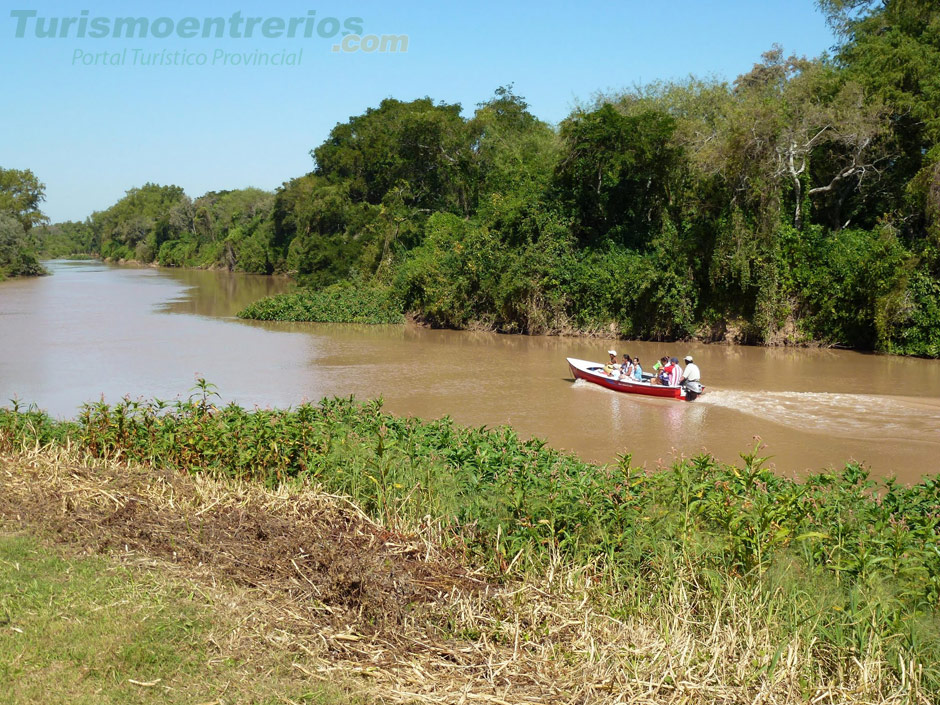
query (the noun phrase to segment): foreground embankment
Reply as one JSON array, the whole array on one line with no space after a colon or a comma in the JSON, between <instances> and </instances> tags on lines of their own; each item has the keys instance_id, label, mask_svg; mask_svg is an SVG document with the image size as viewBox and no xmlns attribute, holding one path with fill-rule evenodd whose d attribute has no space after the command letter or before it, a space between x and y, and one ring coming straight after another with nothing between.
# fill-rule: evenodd
<instances>
[{"instance_id":1,"label":"foreground embankment","mask_svg":"<svg viewBox=\"0 0 940 705\"><path fill-rule=\"evenodd\" d=\"M671 468L653 473L636 471L627 456L614 466L596 466L519 437L509 428L468 430L446 419L428 422L385 415L378 404L336 399L283 411L215 407L206 385L200 398L176 404L151 401L88 405L74 422L58 422L36 411L0 411L0 519L4 531L21 528L59 546L86 548L193 585L192 594L237 592L246 608L241 622L228 610L212 633L212 649L224 663L292 661L280 674L285 698L324 680L397 702L616 702L934 702L940 694L940 554L937 529L940 486L933 478L912 486L872 483L857 465L797 482L767 472L757 449L733 467L704 456L676 460ZM192 669L147 675L180 692L195 688ZM24 665L1 676L22 683ZM246 665L242 684L261 677ZM22 618L13 603L11 624Z\"/></svg>"}]
</instances>

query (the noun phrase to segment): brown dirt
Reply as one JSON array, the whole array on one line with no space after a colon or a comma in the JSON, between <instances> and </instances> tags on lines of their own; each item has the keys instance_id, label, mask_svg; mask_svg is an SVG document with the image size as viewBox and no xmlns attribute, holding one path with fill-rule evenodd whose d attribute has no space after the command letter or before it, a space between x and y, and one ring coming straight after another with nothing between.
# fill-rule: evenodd
<instances>
[{"instance_id":1,"label":"brown dirt","mask_svg":"<svg viewBox=\"0 0 940 705\"><path fill-rule=\"evenodd\" d=\"M347 623L354 619L369 631L400 624L405 618L454 589L473 590L479 585L453 557L421 550L425 547L376 525L338 498L311 492L296 495L289 503L272 502L269 495L245 486L235 496L208 498L213 488L203 480L166 471L157 473L119 465L90 468L70 463L54 482L4 483L0 475L0 520L38 528L62 542L100 553L131 552L180 564L208 569L240 585L265 588L287 600L332 615L332 620Z\"/></svg>"}]
</instances>

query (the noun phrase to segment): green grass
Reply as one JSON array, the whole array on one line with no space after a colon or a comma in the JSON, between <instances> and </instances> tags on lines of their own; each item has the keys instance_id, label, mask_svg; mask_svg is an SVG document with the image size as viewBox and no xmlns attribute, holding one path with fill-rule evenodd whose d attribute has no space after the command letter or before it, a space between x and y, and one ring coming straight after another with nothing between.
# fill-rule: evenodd
<instances>
[{"instance_id":1,"label":"green grass","mask_svg":"<svg viewBox=\"0 0 940 705\"><path fill-rule=\"evenodd\" d=\"M100 557L64 557L28 536L0 533L0 702L11 705L45 702L97 705L135 703L208 703L224 696L224 702L281 703L329 703L350 702L337 690L304 684L290 668L289 657L238 660L221 656L210 645L209 636L233 629L232 617L218 613L209 600L154 571L132 570Z\"/></svg>"},{"instance_id":2,"label":"green grass","mask_svg":"<svg viewBox=\"0 0 940 705\"><path fill-rule=\"evenodd\" d=\"M401 306L390 290L366 284L354 285L348 281L317 290L304 290L265 298L250 305L238 313L240 318L273 321L286 321L385 324L396 324L405 321Z\"/></svg>"},{"instance_id":3,"label":"green grass","mask_svg":"<svg viewBox=\"0 0 940 705\"><path fill-rule=\"evenodd\" d=\"M728 619L728 604L738 602L783 644L797 636L807 646L808 688L818 679L837 679L857 659L874 658L896 676L910 658L923 665L922 687L940 698L940 483L933 477L911 486L872 481L863 467L850 463L841 471L816 474L798 482L770 473L757 449L743 454L740 465L726 465L706 455L675 461L672 467L648 474L631 466L628 455L613 465L597 466L551 449L540 440L521 440L511 428L464 428L447 419L425 421L395 417L381 411L381 403L335 399L285 410L250 410L212 405L213 386L203 382L191 402L134 401L86 406L75 423L54 422L38 412L0 412L0 447L69 442L99 457L119 456L136 461L276 485L284 481L309 480L350 498L368 514L389 526L415 527L429 517L439 525L440 540L464 552L470 562L496 579L542 575L558 556L568 565L588 566L612 597L608 608L619 616L653 613L680 593L697 620Z\"/></svg>"}]
</instances>

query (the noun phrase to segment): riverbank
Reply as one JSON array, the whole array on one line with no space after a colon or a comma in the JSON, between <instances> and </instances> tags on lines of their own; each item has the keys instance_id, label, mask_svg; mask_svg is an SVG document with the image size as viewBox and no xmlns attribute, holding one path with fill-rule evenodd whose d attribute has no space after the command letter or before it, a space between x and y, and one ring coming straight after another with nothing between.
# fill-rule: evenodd
<instances>
[{"instance_id":1,"label":"riverbank","mask_svg":"<svg viewBox=\"0 0 940 705\"><path fill-rule=\"evenodd\" d=\"M909 487L871 481L857 464L796 483L765 470L758 449L730 467L703 455L648 474L631 467L629 458L608 466L591 465L534 441L521 441L510 428L466 429L446 419L428 422L385 415L378 404L336 400L284 411L214 408L209 388L205 396L168 407L145 402L90 406L74 423L56 422L34 411L0 415L0 439L5 455L5 518L34 515L116 535L102 545L173 552L174 560L201 561L231 575L221 526L238 526L238 542L273 572L309 592L291 604L339 622L358 654L336 673L352 675L374 667L373 683L456 702L466 692L512 701L585 697L602 702L629 693L662 702L805 702L827 696L841 702L926 702L940 694L938 486L934 478ZM29 470L29 448L71 449L43 472L54 480L49 488ZM342 514L323 523L351 537L318 538L317 516L333 516L307 501L326 494ZM177 537L152 522L175 505ZM93 484L98 489L72 493L71 482Z\"/></svg>"},{"instance_id":2,"label":"riverbank","mask_svg":"<svg viewBox=\"0 0 940 705\"><path fill-rule=\"evenodd\" d=\"M545 325L535 330L522 330L517 327L501 325L492 318L471 319L461 326L448 325L420 311L408 311L394 288L372 282L352 282L344 280L321 289L299 287L295 290L262 298L238 310L237 316L246 320L282 322L319 322L387 325L407 322L429 328L523 335L615 340L625 343L633 341L769 348L818 349L840 349L896 357L934 359L934 354L898 354L882 351L878 352L810 338L800 333L797 322L791 319L782 324L777 334L763 341L750 340L747 321L735 318L703 324L690 335L676 338L630 336L623 331L617 321L580 326L574 319L562 317L550 325ZM230 272L229 268L219 264L200 266L167 266L154 262L83 255L75 257L76 261L98 259L107 264L161 270L172 272L205 271ZM296 279L288 273L249 274L295 283Z\"/></svg>"},{"instance_id":3,"label":"riverbank","mask_svg":"<svg viewBox=\"0 0 940 705\"><path fill-rule=\"evenodd\" d=\"M107 264L122 266L128 266L161 270L162 269L174 271L203 271L236 272L242 274L249 274L253 276L261 276L294 281L293 277L288 273L284 272L260 273L251 273L233 269L220 263L213 263L202 265L195 264L187 265L166 265L156 261L147 261L129 258L102 257L98 255L70 255L58 259L79 261L86 260L97 260Z\"/></svg>"},{"instance_id":4,"label":"riverbank","mask_svg":"<svg viewBox=\"0 0 940 705\"><path fill-rule=\"evenodd\" d=\"M304 290L267 297L251 304L237 313L238 318L268 321L384 324L403 324L406 319L399 300L390 289L362 283L358 285L348 282L341 284L336 284L318 291Z\"/></svg>"},{"instance_id":5,"label":"riverbank","mask_svg":"<svg viewBox=\"0 0 940 705\"><path fill-rule=\"evenodd\" d=\"M27 273L19 273L13 274L0 271L0 282L22 280L45 276L52 274L43 268L40 269Z\"/></svg>"},{"instance_id":6,"label":"riverbank","mask_svg":"<svg viewBox=\"0 0 940 705\"><path fill-rule=\"evenodd\" d=\"M750 323L740 318L702 323L691 334L679 337L637 336L625 333L617 321L580 325L572 318L562 315L551 323L543 322L535 329L521 329L516 325L503 325L493 317L469 319L461 325L453 325L419 310L407 310L400 295L392 287L362 282L356 283L345 280L321 289L302 288L292 292L264 298L238 311L238 318L261 321L390 324L409 322L426 327L505 334L611 339L626 342L633 341L675 343L683 342L701 344L774 348L781 347L811 349L844 349L877 354L932 359L940 355L940 350L917 354L902 354L852 347L830 341L815 339L802 332L796 320L789 317L773 335L759 341L753 340Z\"/></svg>"}]
</instances>

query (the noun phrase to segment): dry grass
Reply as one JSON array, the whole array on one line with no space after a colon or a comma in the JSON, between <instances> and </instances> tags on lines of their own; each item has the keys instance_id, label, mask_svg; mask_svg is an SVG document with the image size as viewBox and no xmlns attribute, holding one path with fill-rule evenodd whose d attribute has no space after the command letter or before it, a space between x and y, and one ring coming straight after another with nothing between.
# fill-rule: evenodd
<instances>
[{"instance_id":1,"label":"dry grass","mask_svg":"<svg viewBox=\"0 0 940 705\"><path fill-rule=\"evenodd\" d=\"M90 459L65 450L39 449L0 457L0 526L24 528L76 549L105 553L123 562L181 577L219 608L237 614L236 626L211 638L221 657L279 652L288 655L298 682L351 681L367 696L392 703L676 703L929 703L920 690L917 664L904 664L901 679L890 677L878 654L870 654L837 671L809 659L814 647L796 635L783 642L760 618L761 596L729 592L715 611L703 614L693 581L678 579L662 600L619 620L624 602L599 583L592 566L567 566L556 559L545 576L496 583L466 566L457 552L440 547L438 528L429 523L412 534L375 524L346 500L308 487L271 490L234 481L188 476ZM828 683L808 690L805 683Z\"/></svg>"}]
</instances>

